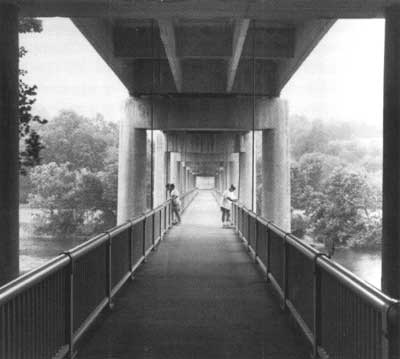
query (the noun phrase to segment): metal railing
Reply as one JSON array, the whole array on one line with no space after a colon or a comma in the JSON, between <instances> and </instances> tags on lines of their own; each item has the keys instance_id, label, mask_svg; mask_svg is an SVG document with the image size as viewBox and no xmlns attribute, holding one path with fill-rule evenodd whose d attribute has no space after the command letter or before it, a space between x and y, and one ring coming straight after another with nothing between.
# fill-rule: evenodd
<instances>
[{"instance_id":1,"label":"metal railing","mask_svg":"<svg viewBox=\"0 0 400 359\"><path fill-rule=\"evenodd\" d=\"M111 229L56 257L40 267L16 279L0 288L0 359L38 359L74 357L76 344L105 307L113 307L113 298L141 264L160 241L172 222L171 203L168 201L147 213ZM182 196L182 210L186 208L197 194L195 189Z\"/></svg>"},{"instance_id":2,"label":"metal railing","mask_svg":"<svg viewBox=\"0 0 400 359\"><path fill-rule=\"evenodd\" d=\"M254 259L261 267L279 296L282 308L289 311L312 346L314 358L347 359L399 359L399 301L389 297L313 248L289 233L284 232L272 223L260 217L242 205L233 203L233 220L238 233L247 245Z\"/></svg>"}]
</instances>

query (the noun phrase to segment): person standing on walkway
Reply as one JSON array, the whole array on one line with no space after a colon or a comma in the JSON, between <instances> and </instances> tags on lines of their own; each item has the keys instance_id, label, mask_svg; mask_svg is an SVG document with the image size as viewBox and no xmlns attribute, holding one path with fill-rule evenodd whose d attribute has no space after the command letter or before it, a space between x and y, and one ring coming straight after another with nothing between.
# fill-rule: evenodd
<instances>
[{"instance_id":1,"label":"person standing on walkway","mask_svg":"<svg viewBox=\"0 0 400 359\"><path fill-rule=\"evenodd\" d=\"M180 195L178 190L176 189L174 184L170 184L170 193L172 208L172 212L174 217L173 224L178 224L181 222L181 218L180 214L181 210L181 202L179 197Z\"/></svg>"},{"instance_id":2,"label":"person standing on walkway","mask_svg":"<svg viewBox=\"0 0 400 359\"><path fill-rule=\"evenodd\" d=\"M231 226L232 224L230 221L230 215L231 211L232 203L237 201L237 199L235 196L234 192L236 189L234 185L231 185L230 187L223 192L221 204L220 209L221 207L222 217L222 226L223 228Z\"/></svg>"}]
</instances>

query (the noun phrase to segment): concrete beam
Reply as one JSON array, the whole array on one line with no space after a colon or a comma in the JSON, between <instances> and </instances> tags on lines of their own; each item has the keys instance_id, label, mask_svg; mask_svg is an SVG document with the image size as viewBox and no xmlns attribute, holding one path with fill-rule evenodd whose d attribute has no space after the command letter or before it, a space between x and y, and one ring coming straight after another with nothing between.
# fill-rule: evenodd
<instances>
[{"instance_id":1,"label":"concrete beam","mask_svg":"<svg viewBox=\"0 0 400 359\"><path fill-rule=\"evenodd\" d=\"M182 91L182 71L180 61L177 57L176 48L176 44L175 33L173 25L171 20L158 20L158 23L160 31L160 36L163 43L170 67L173 76L177 91L180 92Z\"/></svg>"},{"instance_id":2,"label":"concrete beam","mask_svg":"<svg viewBox=\"0 0 400 359\"><path fill-rule=\"evenodd\" d=\"M164 46L159 35L159 30L158 26L152 26L151 22L143 24L138 22L138 24L132 23L128 25L120 21L113 26L113 36L114 54L116 58L135 59L141 59L166 58Z\"/></svg>"},{"instance_id":3,"label":"concrete beam","mask_svg":"<svg viewBox=\"0 0 400 359\"><path fill-rule=\"evenodd\" d=\"M228 58L232 56L232 30L230 26L222 25L216 25L191 26L181 26L177 27L177 53L178 57L183 58Z\"/></svg>"},{"instance_id":4,"label":"concrete beam","mask_svg":"<svg viewBox=\"0 0 400 359\"><path fill-rule=\"evenodd\" d=\"M153 101L153 123L155 129L183 131L181 130L205 130L248 131L253 129L253 97L249 96L223 96L219 97L207 96L181 96L159 97L154 96ZM276 114L279 109L275 102L267 97L261 96L255 98L254 128L257 130L276 127ZM145 107L142 109L148 114L147 119L140 124L146 128L151 128L150 109Z\"/></svg>"},{"instance_id":5,"label":"concrete beam","mask_svg":"<svg viewBox=\"0 0 400 359\"><path fill-rule=\"evenodd\" d=\"M173 27L171 20L159 20L156 26L151 26L151 21L147 22L135 20L130 22L120 20L116 22L113 29L114 49L114 56L126 59L139 59L166 58L163 42L173 49L172 53L173 57L184 59L221 59L228 60L237 67L240 57L253 58L253 41L250 32L255 34L255 49L254 54L257 59L279 59L293 56L294 28L290 27L264 24L259 22L255 30L251 29L246 41L246 34L250 19L236 20L233 27L212 24L208 25L184 26ZM167 39L162 41L162 28L166 29ZM174 33L174 40L171 39ZM163 22L163 26L158 25ZM157 35L161 32L161 37Z\"/></svg>"},{"instance_id":6,"label":"concrete beam","mask_svg":"<svg viewBox=\"0 0 400 359\"><path fill-rule=\"evenodd\" d=\"M335 20L313 20L304 23L303 25L297 27L295 35L296 41L294 47L294 55L292 59L285 60L280 63L277 72L276 84L277 88L277 96L283 88L308 56L326 33L328 32L335 22Z\"/></svg>"},{"instance_id":7,"label":"concrete beam","mask_svg":"<svg viewBox=\"0 0 400 359\"><path fill-rule=\"evenodd\" d=\"M204 153L190 152L186 152L185 155L186 161L196 163L220 162L226 161L231 159L231 158L234 153Z\"/></svg>"},{"instance_id":8,"label":"concrete beam","mask_svg":"<svg viewBox=\"0 0 400 359\"><path fill-rule=\"evenodd\" d=\"M217 59L211 60L189 59L181 60L182 72L182 92L189 94L226 94L227 75L226 66L226 61ZM142 95L159 94L161 95L177 93L173 77L167 60L163 59L159 59L154 62L145 60L134 60L131 65L132 71L130 93L137 96ZM242 60L238 68L234 85L231 94L244 94L253 95L253 74L256 73L255 95L276 96L276 80L275 76L276 66L275 62L267 60L257 60L255 63L255 68L252 60Z\"/></svg>"},{"instance_id":9,"label":"concrete beam","mask_svg":"<svg viewBox=\"0 0 400 359\"><path fill-rule=\"evenodd\" d=\"M132 77L131 68L120 59L116 58L114 55L114 45L113 24L107 19L100 19L95 18L93 19L71 18L72 22L95 49L103 59L109 66L125 86L129 90Z\"/></svg>"},{"instance_id":10,"label":"concrete beam","mask_svg":"<svg viewBox=\"0 0 400 359\"><path fill-rule=\"evenodd\" d=\"M44 17L62 16L67 17L109 17L146 19L153 18L181 18L185 17L194 19L215 18L250 18L277 21L283 20L290 21L297 19L338 18L360 18L383 17L385 7L392 5L399 4L399 0L324 0L315 0L302 1L294 0L266 1L242 0L204 0L200 2L196 0L162 1L90 0L18 0L23 16ZM0 0L6 2L11 0Z\"/></svg>"},{"instance_id":11,"label":"concrete beam","mask_svg":"<svg viewBox=\"0 0 400 359\"><path fill-rule=\"evenodd\" d=\"M243 47L246 37L250 21L249 19L243 19L241 20L236 20L234 28L233 40L232 49L233 54L228 64L227 87L227 92L231 92L236 74Z\"/></svg>"},{"instance_id":12,"label":"concrete beam","mask_svg":"<svg viewBox=\"0 0 400 359\"><path fill-rule=\"evenodd\" d=\"M217 133L185 132L168 133L168 151L184 153L190 152L191 153L212 154L219 153L226 154L239 151L240 145L240 136L235 133L231 134L227 133ZM186 155L183 155L184 160L186 161Z\"/></svg>"},{"instance_id":13,"label":"concrete beam","mask_svg":"<svg viewBox=\"0 0 400 359\"><path fill-rule=\"evenodd\" d=\"M257 59L274 59L278 60L282 59L291 58L294 56L295 34L295 26L275 27L270 25L266 27L258 27L256 24L256 27L250 27L246 40L243 47L242 58L253 58L253 56Z\"/></svg>"}]
</instances>

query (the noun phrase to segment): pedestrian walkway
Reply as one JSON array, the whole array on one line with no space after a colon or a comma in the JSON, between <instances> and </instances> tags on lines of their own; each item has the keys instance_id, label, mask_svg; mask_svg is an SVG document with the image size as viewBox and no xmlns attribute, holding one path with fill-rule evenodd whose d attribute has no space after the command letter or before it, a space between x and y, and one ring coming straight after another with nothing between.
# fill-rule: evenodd
<instances>
[{"instance_id":1,"label":"pedestrian walkway","mask_svg":"<svg viewBox=\"0 0 400 359\"><path fill-rule=\"evenodd\" d=\"M310 350L289 321L286 315L281 312L277 300L246 252L233 229L221 229L219 208L211 192L201 191L183 216L182 224L173 228L148 261L137 273L135 281L128 284L116 301L114 310L103 316L79 346L79 359L210 359L248 359L252 358L281 359L310 359Z\"/></svg>"}]
</instances>

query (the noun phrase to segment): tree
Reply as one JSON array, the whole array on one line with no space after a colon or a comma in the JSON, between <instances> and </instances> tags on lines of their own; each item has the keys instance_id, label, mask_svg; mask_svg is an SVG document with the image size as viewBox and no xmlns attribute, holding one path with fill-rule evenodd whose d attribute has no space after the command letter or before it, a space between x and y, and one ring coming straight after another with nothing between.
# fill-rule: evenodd
<instances>
[{"instance_id":1,"label":"tree","mask_svg":"<svg viewBox=\"0 0 400 359\"><path fill-rule=\"evenodd\" d=\"M105 158L107 158L110 147L117 147L117 125L107 122L100 115L93 119L89 119L79 115L72 111L61 111L59 115L50 121L45 127L41 129L40 134L46 147L43 151L43 163L49 163L54 162L58 164L69 162L73 169L87 168L94 172L103 171L105 164Z\"/></svg>"},{"instance_id":2,"label":"tree","mask_svg":"<svg viewBox=\"0 0 400 359\"><path fill-rule=\"evenodd\" d=\"M36 101L37 89L37 85L28 85L21 79L27 72L23 70L20 70L19 87L19 119L20 151L19 157L20 169L21 174L26 174L28 168L39 164L41 159L40 157L40 153L43 148L40 137L36 130L32 128L33 123L44 124L48 122L38 116L32 114L32 106ZM22 18L19 22L19 33L27 33L42 32L42 23L40 20L28 18ZM24 47L20 47L19 52L20 59L28 52Z\"/></svg>"},{"instance_id":3,"label":"tree","mask_svg":"<svg viewBox=\"0 0 400 359\"><path fill-rule=\"evenodd\" d=\"M73 234L90 234L108 228L110 224L115 225L115 207L115 197L113 183L109 180L112 175L106 171L99 175L87 169L74 169L72 165L68 163L59 165L54 162L38 166L31 170L30 176L35 190L29 197L29 203L31 207L42 209L42 213L39 217L37 223L37 231L45 233Z\"/></svg>"},{"instance_id":4,"label":"tree","mask_svg":"<svg viewBox=\"0 0 400 359\"><path fill-rule=\"evenodd\" d=\"M32 170L29 176L32 182L32 193L28 199L30 206L43 209L43 215L38 218L37 231L49 234L60 233L73 234L87 234L108 229L116 224L118 155L117 144L117 128L115 124L106 122L101 116L91 119L80 116L71 111L63 111L39 131L46 147L43 151L43 165L38 166Z\"/></svg>"},{"instance_id":5,"label":"tree","mask_svg":"<svg viewBox=\"0 0 400 359\"><path fill-rule=\"evenodd\" d=\"M376 215L378 204L376 200L377 197L369 185L365 174L347 168L337 167L324 183L324 187L322 191L313 193L307 213L310 215L313 237L320 241L332 240L336 243L346 245L363 245L361 244L376 245L380 243L380 237L378 234L380 230L380 225L379 216ZM372 231L376 235L373 240L371 236Z\"/></svg>"},{"instance_id":6,"label":"tree","mask_svg":"<svg viewBox=\"0 0 400 359\"><path fill-rule=\"evenodd\" d=\"M332 156L320 153L306 153L300 158L298 162L294 162L291 167L291 174L292 208L307 211L314 196L318 193L322 191L325 185L325 181L335 168L344 166L344 163L337 157Z\"/></svg>"}]
</instances>

